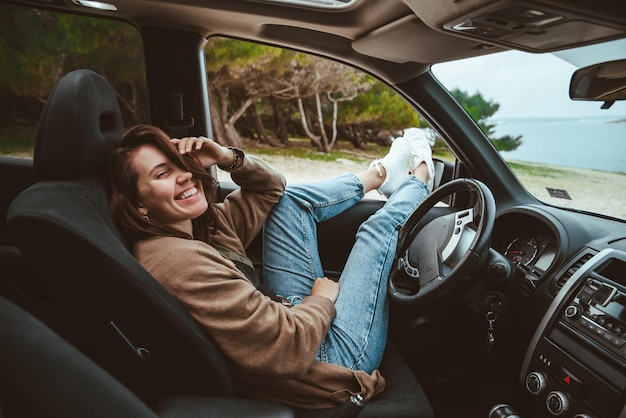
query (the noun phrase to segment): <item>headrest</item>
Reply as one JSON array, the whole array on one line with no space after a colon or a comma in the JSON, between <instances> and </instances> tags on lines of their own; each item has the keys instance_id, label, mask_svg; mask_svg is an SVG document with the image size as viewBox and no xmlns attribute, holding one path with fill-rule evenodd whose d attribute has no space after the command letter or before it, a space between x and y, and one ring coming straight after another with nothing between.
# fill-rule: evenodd
<instances>
[{"instance_id":1,"label":"headrest","mask_svg":"<svg viewBox=\"0 0 626 418\"><path fill-rule=\"evenodd\" d=\"M64 76L58 83L50 95L43 110L37 133L34 155L34 164L37 175L44 179L70 179L99 171L102 167L107 152L115 139L121 137L123 130L123 123L119 106L112 88L104 77L90 70L76 70Z\"/></svg>"}]
</instances>

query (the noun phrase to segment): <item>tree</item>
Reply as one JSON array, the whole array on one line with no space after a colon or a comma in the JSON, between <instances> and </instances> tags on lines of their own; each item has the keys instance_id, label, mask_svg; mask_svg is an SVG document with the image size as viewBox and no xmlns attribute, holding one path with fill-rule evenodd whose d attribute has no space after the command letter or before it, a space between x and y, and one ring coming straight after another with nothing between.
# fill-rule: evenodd
<instances>
[{"instance_id":1,"label":"tree","mask_svg":"<svg viewBox=\"0 0 626 418\"><path fill-rule=\"evenodd\" d=\"M3 71L0 75L0 90L10 92L13 96L11 102L15 103L22 99L38 102L40 106L36 112L37 116L51 89L64 74L79 68L88 68L105 75L115 91L127 124L147 119L147 97L140 37L136 29L125 23L109 20L86 18L38 10L17 8L0 4L0 61Z\"/></svg>"},{"instance_id":2,"label":"tree","mask_svg":"<svg viewBox=\"0 0 626 418\"><path fill-rule=\"evenodd\" d=\"M0 4L0 26L2 34L0 38L0 66L4 69L0 74L0 89L3 93L3 110L0 120L19 119L36 120L51 88L61 78L63 65L67 52L62 46L63 34L59 31L56 18L47 12L30 9L23 9ZM15 108L26 101L34 104L32 111L22 108Z\"/></svg>"},{"instance_id":3,"label":"tree","mask_svg":"<svg viewBox=\"0 0 626 418\"><path fill-rule=\"evenodd\" d=\"M65 46L71 51L66 58L65 71L81 68L89 68L101 74L107 79L114 90L127 124L148 120L147 109L147 93L145 87L145 75L142 45L139 34L135 28L129 25L118 21L90 18L77 18L72 15L61 14L58 18L58 24L66 35Z\"/></svg>"},{"instance_id":4,"label":"tree","mask_svg":"<svg viewBox=\"0 0 626 418\"><path fill-rule=\"evenodd\" d=\"M487 136L495 147L500 151L508 151L516 149L521 143L522 136L513 137L508 135L494 139L494 129L495 125L487 122L489 118L495 114L499 109L499 104L486 100L481 94L477 92L472 95L458 89L453 89L451 93Z\"/></svg>"},{"instance_id":5,"label":"tree","mask_svg":"<svg viewBox=\"0 0 626 418\"><path fill-rule=\"evenodd\" d=\"M258 101L271 95L278 95L292 88L283 76L284 69L286 65L285 50L224 38L212 38L205 48L207 73L210 88L212 92L213 110L217 111L217 115L212 115L214 124L220 124L219 128L215 130L218 142L241 147L241 140L235 126L236 122Z\"/></svg>"},{"instance_id":6,"label":"tree","mask_svg":"<svg viewBox=\"0 0 626 418\"><path fill-rule=\"evenodd\" d=\"M350 102L360 94L370 89L372 85L371 79L361 72L334 61L300 53L294 55L291 62L291 69L285 74L288 78L292 88L279 95L273 95L284 100L296 100L302 130L317 150L323 152L329 152L333 147L338 137L339 104ZM327 130L327 125L330 125L330 136Z\"/></svg>"},{"instance_id":7,"label":"tree","mask_svg":"<svg viewBox=\"0 0 626 418\"><path fill-rule=\"evenodd\" d=\"M426 123L405 100L383 84L362 72L334 61L285 49L225 38L211 38L205 47L207 75L209 81L211 118L216 140L224 145L241 146L241 133L272 145L271 130L281 145L289 144L289 135L306 135L317 150L328 153L339 139L349 140L357 148L363 148L370 140L388 146L391 137L406 127L425 127ZM89 68L102 74L109 80L117 96L126 122L132 124L148 120L147 96L140 36L136 29L124 23L111 20L80 18L70 15L0 5L0 64L5 70L0 75L0 92L4 99L0 103L0 122L31 115L24 120L35 121L51 89L65 73L78 68ZM521 136L492 138L494 125L487 121L499 108L498 104L486 100L478 93L471 95L456 89L453 94L499 150L515 149L521 142ZM31 103L29 112L21 105L25 100Z\"/></svg>"},{"instance_id":8,"label":"tree","mask_svg":"<svg viewBox=\"0 0 626 418\"><path fill-rule=\"evenodd\" d=\"M427 123L421 119L419 114L400 96L385 85L368 76L372 85L371 89L359 95L352 101L342 108L339 119L341 125L344 129L344 134L356 148L363 148L365 143L374 142L383 145L390 145L393 136L408 127L426 127Z\"/></svg>"}]
</instances>

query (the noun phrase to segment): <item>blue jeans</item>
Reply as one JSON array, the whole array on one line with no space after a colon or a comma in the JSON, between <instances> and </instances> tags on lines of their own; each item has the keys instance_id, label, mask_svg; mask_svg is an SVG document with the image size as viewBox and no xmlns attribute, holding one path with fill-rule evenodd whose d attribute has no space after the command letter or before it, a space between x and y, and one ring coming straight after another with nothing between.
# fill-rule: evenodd
<instances>
[{"instance_id":1,"label":"blue jeans","mask_svg":"<svg viewBox=\"0 0 626 418\"><path fill-rule=\"evenodd\" d=\"M340 365L355 370L373 371L379 366L386 344L388 325L387 282L395 255L399 230L407 218L428 194L426 185L411 174L394 192L382 207L359 227L355 242L339 279L340 291L335 305L337 313L317 355L317 360ZM360 201L364 195L364 186L356 175L349 173L332 178L309 183L289 185L280 201L274 208L265 224L263 242L264 281L272 291L296 302L309 295L315 279L325 275L318 252L317 223L332 218Z\"/></svg>"}]
</instances>

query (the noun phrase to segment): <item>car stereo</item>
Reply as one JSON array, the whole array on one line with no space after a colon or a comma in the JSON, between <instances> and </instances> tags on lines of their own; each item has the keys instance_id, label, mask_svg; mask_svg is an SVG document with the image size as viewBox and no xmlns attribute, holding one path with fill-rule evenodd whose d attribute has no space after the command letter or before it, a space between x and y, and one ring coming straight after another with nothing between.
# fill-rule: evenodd
<instances>
[{"instance_id":1,"label":"car stereo","mask_svg":"<svg viewBox=\"0 0 626 418\"><path fill-rule=\"evenodd\" d=\"M608 249L594 255L574 272L570 266L567 274L571 275L554 299L536 332L527 352L522 369L521 381L527 391L538 398L544 416L557 416L581 418L605 418L626 417L626 252Z\"/></svg>"}]
</instances>

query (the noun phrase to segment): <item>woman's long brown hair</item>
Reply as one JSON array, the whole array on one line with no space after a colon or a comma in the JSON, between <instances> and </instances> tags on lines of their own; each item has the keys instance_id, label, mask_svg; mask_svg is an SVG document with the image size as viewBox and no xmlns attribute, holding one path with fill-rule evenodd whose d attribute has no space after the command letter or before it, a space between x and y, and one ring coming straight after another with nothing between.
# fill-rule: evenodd
<instances>
[{"instance_id":1,"label":"woman's long brown hair","mask_svg":"<svg viewBox=\"0 0 626 418\"><path fill-rule=\"evenodd\" d=\"M114 146L109 158L107 166L108 173L109 202L112 218L128 245L132 246L139 241L158 236L171 236L192 239L197 239L210 243L217 219L215 208L215 195L216 181L201 165L198 160L189 154L181 155L170 141L170 137L165 132L158 128L150 125L137 125L126 132L119 142ZM138 174L134 168L132 162L137 149L144 145L151 145L156 147L176 166L191 173L193 177L201 182L208 204L208 210L198 217L192 220L193 230L193 237L172 227L156 225L145 219L139 212Z\"/></svg>"}]
</instances>

